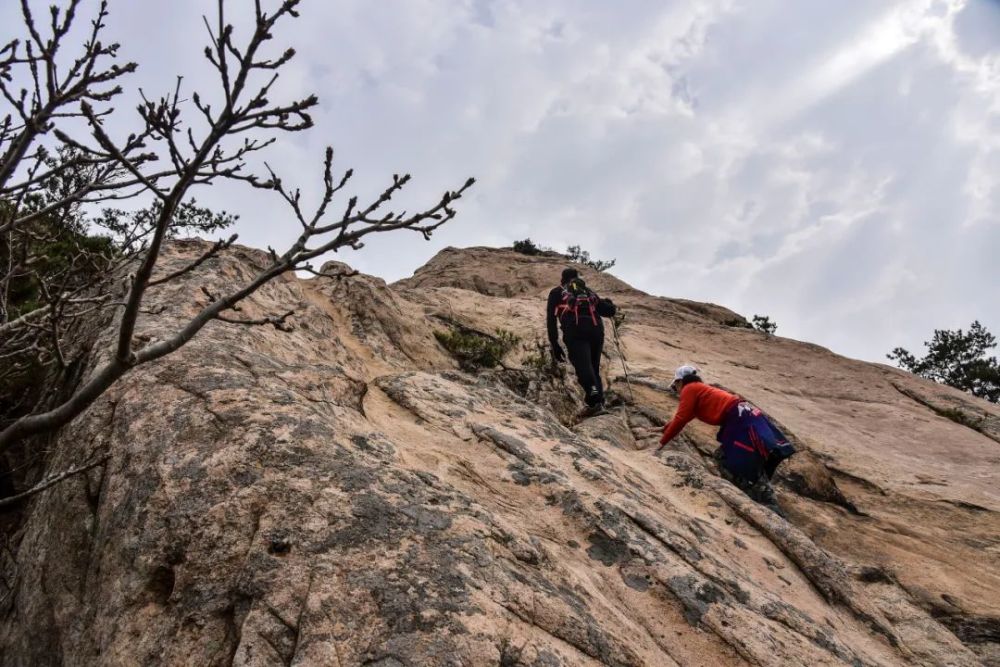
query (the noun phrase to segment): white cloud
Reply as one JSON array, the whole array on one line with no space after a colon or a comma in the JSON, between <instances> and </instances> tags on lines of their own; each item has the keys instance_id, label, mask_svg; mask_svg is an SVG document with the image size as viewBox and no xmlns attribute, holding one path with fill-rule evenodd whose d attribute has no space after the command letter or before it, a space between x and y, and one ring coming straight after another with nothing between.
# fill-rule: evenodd
<instances>
[{"instance_id":1,"label":"white cloud","mask_svg":"<svg viewBox=\"0 0 1000 667\"><path fill-rule=\"evenodd\" d=\"M323 144L334 143L341 165L355 167L360 193L375 193L393 172L412 171L416 178L404 206L426 201L472 174L480 180L456 221L425 246L399 235L373 240L365 252L344 257L361 269L391 278L405 276L445 244L503 244L527 236L556 248L578 242L597 256L618 258L616 273L647 291L721 303L742 312L772 314L782 333L833 346L837 351L876 360L897 344L916 348L937 327L966 327L975 317L1000 334L1000 261L1000 41L1000 5L990 0L902 0L808 3L789 0L629 0L622 3L512 0L348 0L304 3L302 19L277 33L275 44L292 43L300 55L283 80L280 95L317 91L323 101L312 133L282 139L268 159L313 193ZM170 86L175 73L186 73L189 86L203 85L201 2L134 3L117 1L111 25L129 56L144 63L133 83L157 91ZM294 233L281 206L257 193L221 188L199 195L206 203L243 212L242 239L254 245L282 245ZM14 3L4 3L0 24L9 25Z\"/></svg>"}]
</instances>

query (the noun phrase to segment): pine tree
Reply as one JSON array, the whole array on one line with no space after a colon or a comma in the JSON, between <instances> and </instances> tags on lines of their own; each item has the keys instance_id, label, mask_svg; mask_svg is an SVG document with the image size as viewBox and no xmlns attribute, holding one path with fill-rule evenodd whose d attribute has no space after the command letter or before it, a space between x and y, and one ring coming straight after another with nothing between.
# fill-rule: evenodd
<instances>
[{"instance_id":1,"label":"pine tree","mask_svg":"<svg viewBox=\"0 0 1000 667\"><path fill-rule=\"evenodd\" d=\"M920 360L907 350L899 346L886 356L900 367L920 376L954 387L994 403L1000 402L1000 366L995 356L986 356L989 350L996 347L996 339L979 321L974 321L968 331L935 330L931 341L923 343L929 352Z\"/></svg>"}]
</instances>

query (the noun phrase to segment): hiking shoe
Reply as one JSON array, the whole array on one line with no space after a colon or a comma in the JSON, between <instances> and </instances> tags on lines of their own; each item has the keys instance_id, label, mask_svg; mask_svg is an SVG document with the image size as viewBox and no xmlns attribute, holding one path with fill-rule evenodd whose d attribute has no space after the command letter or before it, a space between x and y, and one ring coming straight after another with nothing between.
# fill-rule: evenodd
<instances>
[{"instance_id":1,"label":"hiking shoe","mask_svg":"<svg viewBox=\"0 0 1000 667\"><path fill-rule=\"evenodd\" d=\"M788 519L787 515L784 512L776 502L772 504L764 504L762 505L776 514L780 517L786 520Z\"/></svg>"},{"instance_id":2,"label":"hiking shoe","mask_svg":"<svg viewBox=\"0 0 1000 667\"><path fill-rule=\"evenodd\" d=\"M783 518L788 519L778 504L775 491L769 480L764 475L746 491L747 495L757 503L771 510Z\"/></svg>"},{"instance_id":3,"label":"hiking shoe","mask_svg":"<svg viewBox=\"0 0 1000 667\"><path fill-rule=\"evenodd\" d=\"M774 489L769 480L765 478L761 478L756 485L755 494L755 499L762 504L777 507L777 499Z\"/></svg>"}]
</instances>

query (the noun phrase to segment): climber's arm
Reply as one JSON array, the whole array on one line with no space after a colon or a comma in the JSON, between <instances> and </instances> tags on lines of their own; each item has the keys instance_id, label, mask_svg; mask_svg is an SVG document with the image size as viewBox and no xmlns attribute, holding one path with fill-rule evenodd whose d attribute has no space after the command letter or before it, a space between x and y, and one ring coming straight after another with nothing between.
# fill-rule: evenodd
<instances>
[{"instance_id":1,"label":"climber's arm","mask_svg":"<svg viewBox=\"0 0 1000 667\"><path fill-rule=\"evenodd\" d=\"M695 416L695 411L697 400L697 393L693 385L687 385L682 390L678 407L673 418L664 428L663 434L660 439L660 448L664 446L677 435Z\"/></svg>"},{"instance_id":2,"label":"climber's arm","mask_svg":"<svg viewBox=\"0 0 1000 667\"><path fill-rule=\"evenodd\" d=\"M560 347L558 336L558 328L555 314L555 310L559 303L560 297L560 291L555 289L550 292L548 297L546 309L546 322L548 337L550 344L553 349Z\"/></svg>"}]
</instances>

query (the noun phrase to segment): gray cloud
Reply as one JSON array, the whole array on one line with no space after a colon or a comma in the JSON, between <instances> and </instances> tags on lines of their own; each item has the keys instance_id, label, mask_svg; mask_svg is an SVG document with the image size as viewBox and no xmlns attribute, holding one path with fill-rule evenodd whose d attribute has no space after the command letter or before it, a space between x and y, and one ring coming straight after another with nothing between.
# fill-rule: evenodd
<instances>
[{"instance_id":1,"label":"gray cloud","mask_svg":"<svg viewBox=\"0 0 1000 667\"><path fill-rule=\"evenodd\" d=\"M767 313L780 323L780 333L828 345L840 353L876 360L898 343L917 349L933 328L966 326L976 317L1000 335L1000 186L1000 4L994 0L910 0L822 3L720 0L599 2L503 0L345 0L337 3L307 2L301 19L276 36L300 52L278 91L283 95L319 92L323 104L310 134L283 138L267 159L314 193L323 144L333 143L344 166L354 166L360 193L375 193L393 172L412 171L416 178L404 206L426 201L472 174L481 179L458 219L427 244L400 235L373 240L365 251L343 257L362 270L393 279L407 275L445 244L505 244L527 236L553 247L581 244L597 256L618 258L617 274L648 292L718 302L745 314ZM129 56L144 65L131 87L163 92L181 72L188 86L203 86L201 2L133 3L117 1L111 25ZM243 241L257 246L286 244L294 232L279 203L258 193L223 188L198 194L202 201L241 213ZM0 11L4 26L15 8L8 3Z\"/></svg>"}]
</instances>

